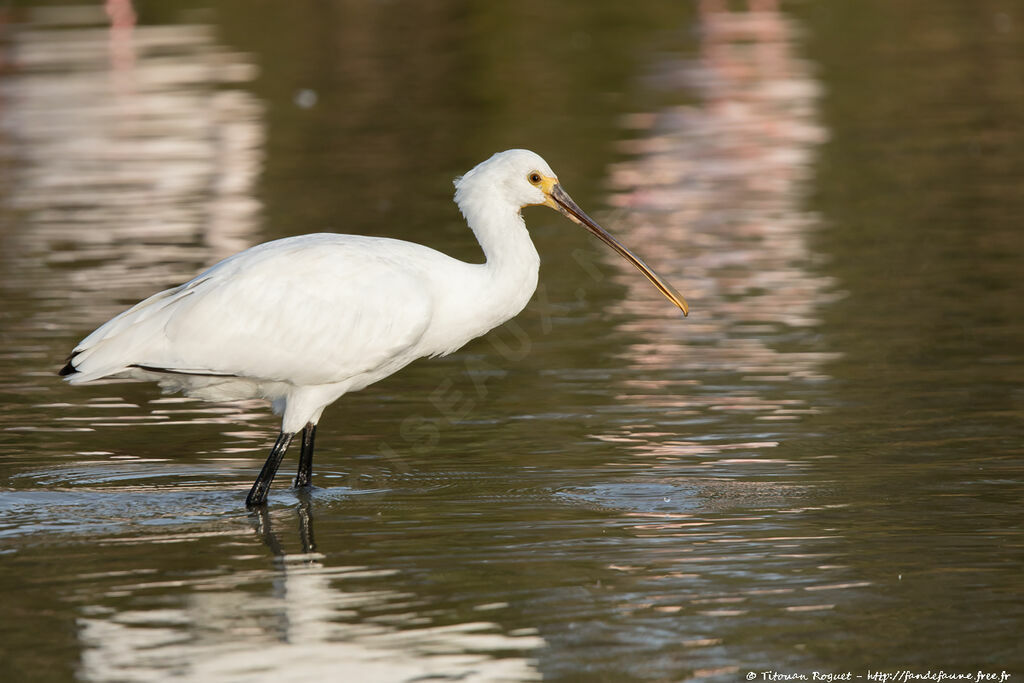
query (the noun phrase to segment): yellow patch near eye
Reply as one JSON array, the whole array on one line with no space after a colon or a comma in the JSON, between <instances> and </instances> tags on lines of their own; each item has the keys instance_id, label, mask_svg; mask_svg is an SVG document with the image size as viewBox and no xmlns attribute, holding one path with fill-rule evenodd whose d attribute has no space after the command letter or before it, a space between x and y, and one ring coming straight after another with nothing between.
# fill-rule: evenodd
<instances>
[{"instance_id":1,"label":"yellow patch near eye","mask_svg":"<svg viewBox=\"0 0 1024 683\"><path fill-rule=\"evenodd\" d=\"M542 176L539 185L540 189L546 194L550 194L554 187L558 185L558 180L556 177Z\"/></svg>"}]
</instances>

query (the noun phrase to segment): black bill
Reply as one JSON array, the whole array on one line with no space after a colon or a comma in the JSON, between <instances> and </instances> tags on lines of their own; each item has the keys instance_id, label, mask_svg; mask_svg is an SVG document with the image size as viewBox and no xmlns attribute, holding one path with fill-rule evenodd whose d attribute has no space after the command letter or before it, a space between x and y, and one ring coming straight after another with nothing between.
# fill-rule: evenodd
<instances>
[{"instance_id":1,"label":"black bill","mask_svg":"<svg viewBox=\"0 0 1024 683\"><path fill-rule=\"evenodd\" d=\"M571 220L585 227L593 234L630 262L648 278L661 292L665 296L682 311L684 316L688 315L688 305L683 296L670 284L660 277L640 259L600 226L584 212L560 186L556 184L551 189L550 196L554 201L554 207Z\"/></svg>"}]
</instances>

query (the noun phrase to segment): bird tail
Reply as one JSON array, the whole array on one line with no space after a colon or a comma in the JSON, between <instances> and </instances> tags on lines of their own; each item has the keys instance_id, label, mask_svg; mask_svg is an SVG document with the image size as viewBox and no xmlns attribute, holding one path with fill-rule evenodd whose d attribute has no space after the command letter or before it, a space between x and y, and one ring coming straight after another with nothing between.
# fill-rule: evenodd
<instances>
[{"instance_id":1,"label":"bird tail","mask_svg":"<svg viewBox=\"0 0 1024 683\"><path fill-rule=\"evenodd\" d=\"M72 384L79 384L107 377L131 374L132 367L138 363L144 363L161 348L160 333L166 323L166 315L160 315L173 303L191 294L199 281L193 281L184 285L157 293L116 316L95 330L77 345L58 374Z\"/></svg>"}]
</instances>

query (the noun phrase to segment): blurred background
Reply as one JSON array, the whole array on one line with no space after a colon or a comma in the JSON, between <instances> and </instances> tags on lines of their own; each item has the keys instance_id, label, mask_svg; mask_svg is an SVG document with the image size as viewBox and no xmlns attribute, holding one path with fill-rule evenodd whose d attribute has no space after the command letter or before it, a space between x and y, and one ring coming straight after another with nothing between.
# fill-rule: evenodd
<instances>
[{"instance_id":1,"label":"blurred background","mask_svg":"<svg viewBox=\"0 0 1024 683\"><path fill-rule=\"evenodd\" d=\"M1024 416L1024 6L1013 0L575 2L114 0L80 3L0 1L0 653L4 680L207 680L738 681L752 672L1023 672L1024 584L1021 579ZM113 314L241 249L270 239L322 230L399 237L479 262L479 249L452 202L452 179L499 150L523 146L544 155L578 203L687 295L692 313L684 321L641 275L551 210L524 212L542 259L541 287L518 319L449 357L422 362L327 409L319 431L313 492L289 490L289 457L263 514L245 512L243 499L279 427L262 403L206 404L127 382L71 389L54 375L75 343Z\"/></svg>"}]
</instances>

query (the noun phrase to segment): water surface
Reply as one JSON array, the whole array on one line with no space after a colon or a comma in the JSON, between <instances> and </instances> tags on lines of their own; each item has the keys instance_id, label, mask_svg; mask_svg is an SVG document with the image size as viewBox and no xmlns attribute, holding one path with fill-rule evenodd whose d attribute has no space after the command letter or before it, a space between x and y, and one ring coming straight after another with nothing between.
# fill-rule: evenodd
<instances>
[{"instance_id":1,"label":"water surface","mask_svg":"<svg viewBox=\"0 0 1024 683\"><path fill-rule=\"evenodd\" d=\"M31 3L0 12L0 508L1 666L10 680L309 680L341 675L368 680L741 680L748 671L1024 671L1021 648L1022 343L1019 218L1022 214L1023 14L1008 1L966 11L954 2L739 8L589 3L585 10L528 3L469 8L448 3L279 6L230 3L149 3L140 13ZM450 179L496 150L519 145L542 152L576 200L688 296L693 312L683 321L642 277L552 211L525 212L543 261L540 292L520 318L451 356L421 363L328 409L319 429L314 490L291 491L287 459L265 513L247 513L242 502L278 427L261 403L205 404L125 382L70 388L54 375L74 343L110 315L244 247L285 235L329 229L406 238L476 261L479 252L451 202Z\"/></svg>"}]
</instances>

